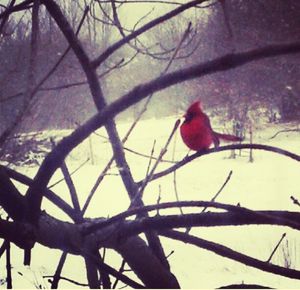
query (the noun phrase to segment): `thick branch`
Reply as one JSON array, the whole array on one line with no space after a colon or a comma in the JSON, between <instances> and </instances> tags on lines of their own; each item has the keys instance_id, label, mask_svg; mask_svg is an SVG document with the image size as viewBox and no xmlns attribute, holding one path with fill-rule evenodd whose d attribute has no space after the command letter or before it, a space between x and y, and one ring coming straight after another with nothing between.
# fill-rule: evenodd
<instances>
[{"instance_id":1,"label":"thick branch","mask_svg":"<svg viewBox=\"0 0 300 290\"><path fill-rule=\"evenodd\" d=\"M161 263L159 259L153 254L151 250L144 241L144 240L139 237L135 236L120 242L115 249L115 250L119 252L134 272L145 284L146 288L153 288L151 289L162 288L177 289L179 286L176 280L169 270L164 267Z\"/></svg>"},{"instance_id":2,"label":"thick branch","mask_svg":"<svg viewBox=\"0 0 300 290\"><path fill-rule=\"evenodd\" d=\"M24 197L20 194L18 190L15 186L11 181L9 177L5 171L3 167L0 167L0 204L7 213L11 218L18 221L22 221L24 217L26 209L26 203Z\"/></svg>"},{"instance_id":3,"label":"thick branch","mask_svg":"<svg viewBox=\"0 0 300 290\"><path fill-rule=\"evenodd\" d=\"M40 216L38 227L34 229L30 224L15 222L9 222L0 219L0 238L7 239L22 248L30 248L35 241L49 248L59 249L75 255L85 255L85 251L84 240L81 235L81 229L82 225L76 225L58 220L43 212ZM132 287L141 288L141 285L117 271L108 265L102 262L102 268L110 274L116 277L125 283L126 283ZM33 241L33 236L36 239ZM91 237L87 237L88 240Z\"/></svg>"},{"instance_id":4,"label":"thick branch","mask_svg":"<svg viewBox=\"0 0 300 290\"><path fill-rule=\"evenodd\" d=\"M44 213L40 216L39 225L36 234L36 241L50 248L60 249L75 254L85 255L86 241L90 240L94 245L109 247L119 252L138 275L149 288L160 287L164 285L168 288L176 287L170 273L163 267L155 256L149 252L150 250L142 240L135 235L148 229L163 230L176 227L199 226L213 226L236 225L265 224L287 226L300 230L300 225L294 221L300 220L300 213L277 211L259 211L255 212L242 208L225 205L219 207L227 208L234 208L236 212L220 213L215 212L196 214L190 214L181 216L160 216L138 220L122 222L118 221L116 224L104 227L91 235L85 237L81 235L82 231L87 225L83 224L77 225L57 220L50 216ZM20 230L25 228L23 223L19 225L15 222L0 221L0 238L6 238L11 237L12 241L18 243L18 239L24 242L24 236L20 235ZM295 278L295 274L299 279L299 271L285 269L260 261L262 266L266 266L267 271L289 277ZM105 266L106 270L113 275L117 274L109 266ZM249 258L250 260L246 262L250 265L255 265L253 258ZM202 206L217 203L199 202ZM225 256L230 254L225 248ZM122 275L121 279L126 280ZM147 266L151 265L150 270Z\"/></svg>"},{"instance_id":5,"label":"thick branch","mask_svg":"<svg viewBox=\"0 0 300 290\"><path fill-rule=\"evenodd\" d=\"M33 246L34 242L33 237L34 237L34 233L32 228L28 225L23 223L17 222L12 222L0 219L0 238L4 239L8 241L12 242L21 248L30 248Z\"/></svg>"},{"instance_id":6,"label":"thick branch","mask_svg":"<svg viewBox=\"0 0 300 290\"><path fill-rule=\"evenodd\" d=\"M65 213L73 220L76 222L81 221L82 221L82 219L78 219L78 216L75 210L67 203L61 198L58 196L52 191L47 189L45 192L45 197L52 202ZM33 181L32 179L12 169L6 167L0 166L0 171L3 169L9 177L19 182L28 186L32 185Z\"/></svg>"},{"instance_id":7,"label":"thick branch","mask_svg":"<svg viewBox=\"0 0 300 290\"><path fill-rule=\"evenodd\" d=\"M200 207L208 208L208 207L225 210L232 214L237 216L235 217L241 216L241 220L237 219L235 222L237 226L239 221L242 223L238 225L244 225L245 217L250 221L254 218L258 222L270 222L271 217L273 224L284 225L288 225L292 228L299 229L300 224L295 222L300 216L298 213L279 212L285 214L275 214L278 212L270 211L254 211L243 207L231 205L208 201L182 201L178 202L171 202L152 205L131 209L116 215L106 220L102 220L86 226L83 231L85 235L104 228L110 225L122 222L127 218L135 215L160 209L165 209L183 207L195 208ZM202 211L202 215L196 214L177 216L167 216L157 217L151 220L145 219L136 224L133 223L128 227L137 228L132 231L138 233L142 232L143 223L150 223L149 226L153 227L156 222L158 225L163 221L168 223L160 226L183 227L187 224L189 226L201 226L199 225L211 226L230 225L231 221L228 215L224 215L224 220L221 220L216 223L219 215L212 214L211 218L215 218L215 222L209 223L209 219L205 218L209 215L203 215ZM169 224L170 220L173 224ZM254 224L254 221L250 222Z\"/></svg>"},{"instance_id":8,"label":"thick branch","mask_svg":"<svg viewBox=\"0 0 300 290\"><path fill-rule=\"evenodd\" d=\"M173 228L196 227L205 227L228 226L262 225L268 225L287 226L293 229L300 230L300 223L296 222L300 217L299 213L279 211L254 211L251 213L244 213L228 212L224 213L208 212L192 214L176 215L160 216L145 218L143 220L131 221L124 223L119 232L119 237L125 237L139 234L150 229L161 230Z\"/></svg>"}]
</instances>

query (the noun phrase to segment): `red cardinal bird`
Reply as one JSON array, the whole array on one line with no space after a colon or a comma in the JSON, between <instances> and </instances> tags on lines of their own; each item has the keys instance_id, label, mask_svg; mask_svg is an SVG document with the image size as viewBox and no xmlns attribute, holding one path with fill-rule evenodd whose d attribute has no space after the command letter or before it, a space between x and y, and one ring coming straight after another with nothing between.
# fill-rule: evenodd
<instances>
[{"instance_id":1,"label":"red cardinal bird","mask_svg":"<svg viewBox=\"0 0 300 290\"><path fill-rule=\"evenodd\" d=\"M180 132L184 143L191 149L196 151L209 149L209 148L213 142L216 148L219 144L220 143L219 139L222 139L226 141L242 141L242 139L236 136L214 132L211 126L209 118L202 110L200 101L195 101L189 108L184 116L185 120L180 128Z\"/></svg>"}]
</instances>

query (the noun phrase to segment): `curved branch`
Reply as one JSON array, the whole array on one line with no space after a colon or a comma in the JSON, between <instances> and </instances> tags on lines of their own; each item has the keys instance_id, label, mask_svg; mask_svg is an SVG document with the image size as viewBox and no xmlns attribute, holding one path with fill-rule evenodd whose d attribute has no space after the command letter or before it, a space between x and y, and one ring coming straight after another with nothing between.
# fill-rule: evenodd
<instances>
[{"instance_id":1,"label":"curved branch","mask_svg":"<svg viewBox=\"0 0 300 290\"><path fill-rule=\"evenodd\" d=\"M271 137L269 138L270 140L275 138L276 137L281 133L294 132L299 132L300 130L299 128L294 128L296 129L284 129L277 132Z\"/></svg>"},{"instance_id":2,"label":"curved branch","mask_svg":"<svg viewBox=\"0 0 300 290\"><path fill-rule=\"evenodd\" d=\"M206 249L224 257L237 261L241 263L264 271L294 279L300 279L300 271L286 268L262 261L244 254L235 251L225 246L190 235L176 231L162 231L158 233L165 237L177 240L194 245L198 247Z\"/></svg>"},{"instance_id":3,"label":"curved branch","mask_svg":"<svg viewBox=\"0 0 300 290\"><path fill-rule=\"evenodd\" d=\"M75 285L80 286L86 287L89 285L87 284L78 282L74 280L67 278L68 277L59 276L60 281L61 280L64 280L69 282ZM49 275L44 275L43 278L53 278L53 279L56 277ZM54 281L50 279L48 281L51 283Z\"/></svg>"},{"instance_id":4,"label":"curved branch","mask_svg":"<svg viewBox=\"0 0 300 290\"><path fill-rule=\"evenodd\" d=\"M300 160L300 155L298 155L289 151L276 147L268 145L258 144L233 144L231 145L222 146L215 148L214 148L204 151L199 151L191 155L186 157L182 160L169 168L158 173L153 175L151 181L160 178L173 172L182 167L193 160L199 157L213 153L232 150L235 149L251 149L262 150L276 153L290 158L299 162ZM142 184L143 180L142 180L138 182L139 185Z\"/></svg>"},{"instance_id":5,"label":"curved branch","mask_svg":"<svg viewBox=\"0 0 300 290\"><path fill-rule=\"evenodd\" d=\"M74 221L77 222L82 221L82 220L77 214L75 210L67 203L61 198L58 196L52 191L48 189L45 192L45 197L52 202L65 213ZM3 169L9 177L19 182L28 186L29 186L33 183L32 179L14 170L0 165L0 171Z\"/></svg>"},{"instance_id":6,"label":"curved branch","mask_svg":"<svg viewBox=\"0 0 300 290\"><path fill-rule=\"evenodd\" d=\"M47 156L40 167L36 177L39 181L32 190L38 195L42 195L50 179L65 158L72 150L89 136L92 132L105 124L112 118L132 105L145 98L150 94L161 90L178 83L194 78L237 67L255 60L285 54L296 53L300 53L300 42L296 42L290 44L272 45L246 52L225 55L214 60L203 63L184 69L175 71L143 84L135 87L131 91L109 105L105 107L92 117L84 124L76 129L72 134L62 140ZM235 148L250 148L243 144L242 144L234 146L245 146ZM223 146L220 150L225 150Z\"/></svg>"},{"instance_id":7,"label":"curved branch","mask_svg":"<svg viewBox=\"0 0 300 290\"><path fill-rule=\"evenodd\" d=\"M27 208L27 204L24 198L16 187L10 179L7 173L4 168L5 167L0 166L0 204L6 212L13 220L18 221L22 221L24 218L25 213Z\"/></svg>"}]
</instances>

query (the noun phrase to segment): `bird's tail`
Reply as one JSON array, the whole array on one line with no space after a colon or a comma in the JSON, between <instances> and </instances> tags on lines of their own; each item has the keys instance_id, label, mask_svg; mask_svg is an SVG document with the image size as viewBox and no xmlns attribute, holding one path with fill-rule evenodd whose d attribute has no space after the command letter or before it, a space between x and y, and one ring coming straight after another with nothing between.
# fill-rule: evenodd
<instances>
[{"instance_id":1,"label":"bird's tail","mask_svg":"<svg viewBox=\"0 0 300 290\"><path fill-rule=\"evenodd\" d=\"M218 138L226 141L239 142L243 140L244 139L237 136L228 134L225 134L214 132L215 136Z\"/></svg>"}]
</instances>

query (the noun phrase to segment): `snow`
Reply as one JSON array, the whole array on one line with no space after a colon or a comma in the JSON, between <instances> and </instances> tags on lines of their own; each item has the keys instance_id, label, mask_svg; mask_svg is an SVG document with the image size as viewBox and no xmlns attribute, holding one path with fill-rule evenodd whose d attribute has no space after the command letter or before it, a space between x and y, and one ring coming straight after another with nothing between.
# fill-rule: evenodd
<instances>
[{"instance_id":1,"label":"snow","mask_svg":"<svg viewBox=\"0 0 300 290\"><path fill-rule=\"evenodd\" d=\"M237 155L236 159L229 159L230 151L203 156L176 171L176 182L180 200L210 200L223 184L231 170L233 171L231 179L217 199L218 202L236 205L238 203L250 209L299 211L298 207L291 201L290 196L300 197L300 172L298 162L282 155L264 151L254 151L254 163L249 163L249 150L242 150L242 156ZM182 288L214 288L230 284L247 283L279 288L300 288L300 281L275 275L258 270L219 256L211 252L178 242L162 238L166 254L175 251L169 258L172 270L178 279ZM300 262L297 256L300 244L299 232L285 227L253 226L241 227L195 228L191 230L191 234L213 241L260 259L267 260L283 233L288 234L271 260L275 263L283 266L285 261L290 262L292 268L300 269ZM66 161L70 172L74 170L88 158L92 159L72 176L82 207L97 177L111 157L111 150L104 130L100 129L71 153ZM31 268L22 266L22 251L12 245L13 284L14 288L34 288L38 285L44 288L50 288L50 284L41 276L54 274L61 252L38 245L34 248ZM115 164L98 189L86 213L87 217L105 217L114 215L127 209L130 204ZM154 156L158 156L168 137L178 117L174 116L160 120L150 119L139 122L125 146L140 153L150 155L155 140ZM300 154L300 132L289 132L280 134L275 138L269 139L278 131L287 127L282 124L265 124L254 131L253 142L276 146ZM148 184L144 194L144 203L155 204L160 195L160 202L175 201L173 173ZM63 270L63 276L86 284L84 261L79 257L69 255ZM125 150L134 179L138 181L145 177L149 160ZM163 159L168 160L181 160L188 152L177 133ZM65 221L70 219L44 198L43 207L50 214ZM71 204L68 189L62 181L51 189ZM117 269L121 262L120 256L112 251L107 251L106 261ZM17 170L33 177L39 167L19 167ZM119 123L118 128L121 138L125 135L131 123ZM43 133L47 136L66 136L70 131L59 132L53 131ZM50 182L51 185L63 177L61 171L57 170ZM74 288L81 287L61 280L59 286L63 288ZM171 163L163 162L157 168L156 173L169 167ZM5 273L5 260L0 259L0 273ZM177 209L165 211L169 213L180 213ZM19 188L25 191L26 187L16 183ZM219 123L214 126L221 127ZM130 277L131 273L126 272Z\"/></svg>"}]
</instances>

